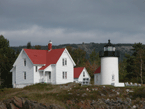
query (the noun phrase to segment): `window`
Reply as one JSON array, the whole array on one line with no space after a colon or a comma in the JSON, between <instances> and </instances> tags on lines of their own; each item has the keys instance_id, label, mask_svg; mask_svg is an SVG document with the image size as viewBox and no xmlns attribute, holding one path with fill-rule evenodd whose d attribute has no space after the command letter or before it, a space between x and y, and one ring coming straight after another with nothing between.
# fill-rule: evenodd
<instances>
[{"instance_id":1,"label":"window","mask_svg":"<svg viewBox=\"0 0 145 109\"><path fill-rule=\"evenodd\" d=\"M115 79L115 75L113 73L112 78L113 82Z\"/></svg>"},{"instance_id":2,"label":"window","mask_svg":"<svg viewBox=\"0 0 145 109\"><path fill-rule=\"evenodd\" d=\"M26 72L24 70L24 79L26 79Z\"/></svg>"},{"instance_id":3,"label":"window","mask_svg":"<svg viewBox=\"0 0 145 109\"><path fill-rule=\"evenodd\" d=\"M67 72L65 72L65 79L67 79Z\"/></svg>"},{"instance_id":4,"label":"window","mask_svg":"<svg viewBox=\"0 0 145 109\"><path fill-rule=\"evenodd\" d=\"M62 64L64 67L64 57L62 60Z\"/></svg>"},{"instance_id":5,"label":"window","mask_svg":"<svg viewBox=\"0 0 145 109\"><path fill-rule=\"evenodd\" d=\"M35 68L36 72L37 72L37 66L35 67L36 69Z\"/></svg>"},{"instance_id":6,"label":"window","mask_svg":"<svg viewBox=\"0 0 145 109\"><path fill-rule=\"evenodd\" d=\"M26 66L26 59L24 59L24 66Z\"/></svg>"},{"instance_id":7,"label":"window","mask_svg":"<svg viewBox=\"0 0 145 109\"><path fill-rule=\"evenodd\" d=\"M65 65L67 65L67 59L65 59Z\"/></svg>"},{"instance_id":8,"label":"window","mask_svg":"<svg viewBox=\"0 0 145 109\"><path fill-rule=\"evenodd\" d=\"M63 58L62 61L62 65L65 66L67 65L67 58Z\"/></svg>"},{"instance_id":9,"label":"window","mask_svg":"<svg viewBox=\"0 0 145 109\"><path fill-rule=\"evenodd\" d=\"M83 78L83 84L89 84L90 81L89 78Z\"/></svg>"},{"instance_id":10,"label":"window","mask_svg":"<svg viewBox=\"0 0 145 109\"><path fill-rule=\"evenodd\" d=\"M63 72L62 78L64 79L64 73L66 72Z\"/></svg>"},{"instance_id":11,"label":"window","mask_svg":"<svg viewBox=\"0 0 145 109\"><path fill-rule=\"evenodd\" d=\"M51 79L51 72L49 72L49 79Z\"/></svg>"},{"instance_id":12,"label":"window","mask_svg":"<svg viewBox=\"0 0 145 109\"><path fill-rule=\"evenodd\" d=\"M62 72L62 77L63 79L67 79L67 72Z\"/></svg>"},{"instance_id":13,"label":"window","mask_svg":"<svg viewBox=\"0 0 145 109\"><path fill-rule=\"evenodd\" d=\"M83 77L85 77L85 72L83 72Z\"/></svg>"},{"instance_id":14,"label":"window","mask_svg":"<svg viewBox=\"0 0 145 109\"><path fill-rule=\"evenodd\" d=\"M108 46L108 51L112 51L112 47L110 46Z\"/></svg>"}]
</instances>

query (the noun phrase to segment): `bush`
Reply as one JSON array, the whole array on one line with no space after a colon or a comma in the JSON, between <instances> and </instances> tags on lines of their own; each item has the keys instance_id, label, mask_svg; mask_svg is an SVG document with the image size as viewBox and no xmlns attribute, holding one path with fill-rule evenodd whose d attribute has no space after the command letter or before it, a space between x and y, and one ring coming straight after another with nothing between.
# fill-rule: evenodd
<instances>
[{"instance_id":1,"label":"bush","mask_svg":"<svg viewBox=\"0 0 145 109\"><path fill-rule=\"evenodd\" d=\"M129 94L133 97L133 99L140 97L138 98L145 98L145 88L143 87L139 88L137 88L134 90L135 91Z\"/></svg>"}]
</instances>

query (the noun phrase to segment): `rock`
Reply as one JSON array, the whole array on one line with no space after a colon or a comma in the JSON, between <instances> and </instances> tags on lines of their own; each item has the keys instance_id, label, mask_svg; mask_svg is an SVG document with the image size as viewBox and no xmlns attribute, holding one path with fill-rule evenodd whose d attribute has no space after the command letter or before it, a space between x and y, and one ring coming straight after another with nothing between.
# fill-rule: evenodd
<instances>
[{"instance_id":1,"label":"rock","mask_svg":"<svg viewBox=\"0 0 145 109\"><path fill-rule=\"evenodd\" d=\"M7 109L5 104L1 102L0 103L0 109Z\"/></svg>"},{"instance_id":2,"label":"rock","mask_svg":"<svg viewBox=\"0 0 145 109\"><path fill-rule=\"evenodd\" d=\"M12 101L14 105L15 104L18 108L22 108L22 100L19 98L15 96L15 98L14 96Z\"/></svg>"},{"instance_id":3,"label":"rock","mask_svg":"<svg viewBox=\"0 0 145 109\"><path fill-rule=\"evenodd\" d=\"M85 93L83 93L82 96L83 97L87 96L87 94Z\"/></svg>"},{"instance_id":4,"label":"rock","mask_svg":"<svg viewBox=\"0 0 145 109\"><path fill-rule=\"evenodd\" d=\"M136 109L136 105L132 105L134 106L131 108Z\"/></svg>"},{"instance_id":5,"label":"rock","mask_svg":"<svg viewBox=\"0 0 145 109\"><path fill-rule=\"evenodd\" d=\"M6 106L7 109L11 109L10 103L13 101L10 99L6 99L8 100L3 100L3 102Z\"/></svg>"},{"instance_id":6,"label":"rock","mask_svg":"<svg viewBox=\"0 0 145 109\"><path fill-rule=\"evenodd\" d=\"M10 103L10 107L12 108L9 109L20 109L13 104L14 103Z\"/></svg>"},{"instance_id":7,"label":"rock","mask_svg":"<svg viewBox=\"0 0 145 109\"><path fill-rule=\"evenodd\" d=\"M52 104L53 105L46 106L45 104L39 103L36 101L26 100L28 99L24 100L23 98L19 98L15 96L16 97L10 98L12 99L3 100L3 102L0 102L0 109L63 109L61 106Z\"/></svg>"},{"instance_id":8,"label":"rock","mask_svg":"<svg viewBox=\"0 0 145 109\"><path fill-rule=\"evenodd\" d=\"M117 95L121 94L119 93L121 92L117 92Z\"/></svg>"},{"instance_id":9,"label":"rock","mask_svg":"<svg viewBox=\"0 0 145 109\"><path fill-rule=\"evenodd\" d=\"M101 93L101 96L105 96L105 95Z\"/></svg>"}]
</instances>

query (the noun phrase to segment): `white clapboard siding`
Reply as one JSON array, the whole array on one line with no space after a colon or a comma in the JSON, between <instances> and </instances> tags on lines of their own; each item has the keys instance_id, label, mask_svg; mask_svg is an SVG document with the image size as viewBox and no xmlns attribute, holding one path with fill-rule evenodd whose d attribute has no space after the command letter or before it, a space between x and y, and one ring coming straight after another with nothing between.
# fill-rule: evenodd
<instances>
[{"instance_id":1,"label":"white clapboard siding","mask_svg":"<svg viewBox=\"0 0 145 109\"><path fill-rule=\"evenodd\" d=\"M87 78L91 79L86 69L84 68L80 75L78 79L79 82L83 82L83 78ZM85 72L85 77L83 77L83 72Z\"/></svg>"},{"instance_id":2,"label":"white clapboard siding","mask_svg":"<svg viewBox=\"0 0 145 109\"><path fill-rule=\"evenodd\" d=\"M66 49L65 49L61 56L60 57L56 65L56 84L62 84L66 83L73 82L73 81L74 77L73 79L74 75L74 64L71 59L71 58L68 53ZM65 66L62 65L62 59L65 58L67 59L67 65ZM67 79L63 79L62 75L63 77L62 72L64 72L62 71L67 72Z\"/></svg>"},{"instance_id":3,"label":"white clapboard siding","mask_svg":"<svg viewBox=\"0 0 145 109\"><path fill-rule=\"evenodd\" d=\"M100 73L96 73L95 75L94 73L94 85L100 85L101 83L101 77Z\"/></svg>"},{"instance_id":4,"label":"white clapboard siding","mask_svg":"<svg viewBox=\"0 0 145 109\"><path fill-rule=\"evenodd\" d=\"M12 82L13 88L15 88L16 78L16 67L13 67L12 74Z\"/></svg>"},{"instance_id":5,"label":"white clapboard siding","mask_svg":"<svg viewBox=\"0 0 145 109\"><path fill-rule=\"evenodd\" d=\"M16 84L33 84L34 82L33 68L33 64L32 63L25 52L24 51L23 49L22 52L17 59L15 63L16 63ZM26 79L24 79L24 71L26 71ZM24 66L24 59L26 59L26 66Z\"/></svg>"},{"instance_id":6,"label":"white clapboard siding","mask_svg":"<svg viewBox=\"0 0 145 109\"><path fill-rule=\"evenodd\" d=\"M56 84L56 66L57 65L53 64L50 66L52 67L51 78L51 82L52 84Z\"/></svg>"},{"instance_id":7,"label":"white clapboard siding","mask_svg":"<svg viewBox=\"0 0 145 109\"><path fill-rule=\"evenodd\" d=\"M42 66L38 65L34 65L33 67L34 73L34 84L39 83L40 83L40 73L39 68L41 68L43 66L41 65ZM36 66L37 66L37 73L36 70Z\"/></svg>"}]
</instances>

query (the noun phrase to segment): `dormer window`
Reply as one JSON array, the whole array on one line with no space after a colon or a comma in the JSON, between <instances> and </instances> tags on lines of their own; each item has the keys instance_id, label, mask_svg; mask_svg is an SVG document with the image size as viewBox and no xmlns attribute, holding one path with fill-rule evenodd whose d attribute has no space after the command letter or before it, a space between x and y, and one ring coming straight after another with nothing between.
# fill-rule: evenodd
<instances>
[{"instance_id":1,"label":"dormer window","mask_svg":"<svg viewBox=\"0 0 145 109\"><path fill-rule=\"evenodd\" d=\"M24 66L26 66L26 59L24 59Z\"/></svg>"}]
</instances>

